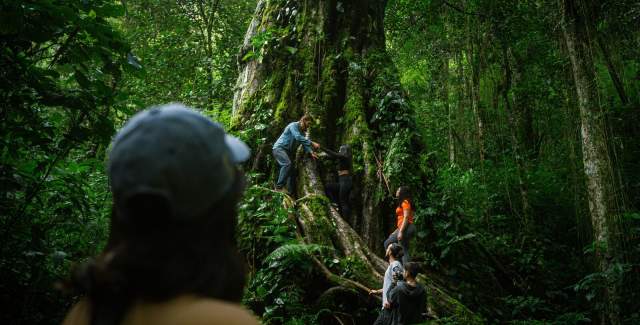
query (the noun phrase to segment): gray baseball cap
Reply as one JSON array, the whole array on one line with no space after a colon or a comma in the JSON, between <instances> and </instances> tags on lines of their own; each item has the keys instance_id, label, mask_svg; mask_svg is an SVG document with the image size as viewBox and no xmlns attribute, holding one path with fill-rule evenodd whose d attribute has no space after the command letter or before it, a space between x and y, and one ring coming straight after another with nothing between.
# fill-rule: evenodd
<instances>
[{"instance_id":1,"label":"gray baseball cap","mask_svg":"<svg viewBox=\"0 0 640 325\"><path fill-rule=\"evenodd\" d=\"M186 219L201 216L231 188L236 176L235 165L248 160L251 151L244 142L226 133L221 125L182 104L173 103L147 109L134 115L116 135L113 141L108 161L108 176L116 208L121 210L132 197L142 194L156 195L165 198L171 209L170 214L177 218Z\"/></svg>"}]
</instances>

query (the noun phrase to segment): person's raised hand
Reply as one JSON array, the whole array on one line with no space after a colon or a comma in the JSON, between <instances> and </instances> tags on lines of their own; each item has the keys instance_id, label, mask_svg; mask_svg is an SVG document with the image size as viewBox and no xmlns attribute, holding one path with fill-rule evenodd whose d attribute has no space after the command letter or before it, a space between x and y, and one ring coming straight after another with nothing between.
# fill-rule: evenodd
<instances>
[{"instance_id":1,"label":"person's raised hand","mask_svg":"<svg viewBox=\"0 0 640 325\"><path fill-rule=\"evenodd\" d=\"M314 149L318 149L320 148L320 144L315 142L312 142L312 145Z\"/></svg>"},{"instance_id":2,"label":"person's raised hand","mask_svg":"<svg viewBox=\"0 0 640 325\"><path fill-rule=\"evenodd\" d=\"M398 241L401 241L403 237L403 232L401 231L399 231L397 237Z\"/></svg>"},{"instance_id":3,"label":"person's raised hand","mask_svg":"<svg viewBox=\"0 0 640 325\"><path fill-rule=\"evenodd\" d=\"M391 306L389 302L387 301L385 301L383 307L386 309L391 309Z\"/></svg>"}]
</instances>

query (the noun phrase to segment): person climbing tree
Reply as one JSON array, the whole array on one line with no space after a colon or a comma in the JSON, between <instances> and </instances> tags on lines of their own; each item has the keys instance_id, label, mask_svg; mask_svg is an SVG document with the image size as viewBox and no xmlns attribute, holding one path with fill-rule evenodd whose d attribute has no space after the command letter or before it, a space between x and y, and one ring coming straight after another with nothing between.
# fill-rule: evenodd
<instances>
[{"instance_id":1,"label":"person climbing tree","mask_svg":"<svg viewBox=\"0 0 640 325\"><path fill-rule=\"evenodd\" d=\"M426 291L423 285L417 282L416 278L419 273L419 264L414 262L409 262L404 265L404 280L398 281L397 285L391 288L389 295L389 302L391 306L392 314L392 324L397 325L416 324L424 321L426 313Z\"/></svg>"},{"instance_id":2,"label":"person climbing tree","mask_svg":"<svg viewBox=\"0 0 640 325\"><path fill-rule=\"evenodd\" d=\"M291 176L293 167L291 159L294 155L298 145L302 144L305 152L309 154L316 160L318 155L312 150L320 148L319 144L308 139L303 134L308 128L313 119L306 114L301 117L299 121L289 123L272 147L274 157L280 167L279 175L276 184L276 190L283 191L286 185L289 193L293 193L293 185Z\"/></svg>"},{"instance_id":3,"label":"person climbing tree","mask_svg":"<svg viewBox=\"0 0 640 325\"><path fill-rule=\"evenodd\" d=\"M110 186L113 193L113 204L109 239L104 252L75 271L63 287L85 297L70 310L63 325L170 324L258 324L256 319L236 303L242 297L245 273L242 260L237 252L234 232L237 217L236 206L244 191L245 182L244 173L235 165L249 158L249 149L243 142L226 134L220 125L180 104L169 104L138 113L116 134L108 161L108 173Z\"/></svg>"},{"instance_id":4,"label":"person climbing tree","mask_svg":"<svg viewBox=\"0 0 640 325\"><path fill-rule=\"evenodd\" d=\"M382 307L379 315L374 324L375 325L386 325L391 324L392 318L392 314L391 310L392 306L388 300L389 295L389 291L392 287L393 282L403 277L403 267L401 262L400 262L404 254L404 251L402 246L396 243L392 243L386 248L385 256L389 263L384 275L383 282L383 288L375 290L371 290L369 294L382 294Z\"/></svg>"},{"instance_id":5,"label":"person climbing tree","mask_svg":"<svg viewBox=\"0 0 640 325\"><path fill-rule=\"evenodd\" d=\"M339 204L341 216L348 220L351 212L349 199L352 187L352 178L350 173L352 165L352 153L349 145L344 144L340 146L339 152L335 152L324 147L321 149L328 154L328 156L338 161L338 183L332 182L327 184L325 188L328 196L335 203Z\"/></svg>"},{"instance_id":6,"label":"person climbing tree","mask_svg":"<svg viewBox=\"0 0 640 325\"><path fill-rule=\"evenodd\" d=\"M397 201L398 203L395 211L396 213L396 221L397 229L384 241L384 247L388 247L389 244L398 242L404 247L404 256L402 262L406 263L410 261L409 247L410 241L415 233L416 229L414 223L414 217L412 205L411 191L408 186L402 186L397 189L396 194Z\"/></svg>"}]
</instances>

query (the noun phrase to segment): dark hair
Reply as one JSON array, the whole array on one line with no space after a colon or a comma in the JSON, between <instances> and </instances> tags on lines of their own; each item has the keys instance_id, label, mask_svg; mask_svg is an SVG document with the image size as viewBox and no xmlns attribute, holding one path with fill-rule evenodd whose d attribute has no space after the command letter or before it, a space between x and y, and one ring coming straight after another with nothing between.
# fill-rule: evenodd
<instances>
[{"instance_id":1,"label":"dark hair","mask_svg":"<svg viewBox=\"0 0 640 325\"><path fill-rule=\"evenodd\" d=\"M412 200L412 197L411 190L409 186L400 186L399 189L398 201L397 205L399 206L406 200L408 200L411 204Z\"/></svg>"},{"instance_id":2,"label":"dark hair","mask_svg":"<svg viewBox=\"0 0 640 325\"><path fill-rule=\"evenodd\" d=\"M402 246L400 244L396 243L392 243L390 248L390 252L393 257L397 260L401 259L404 255L404 250Z\"/></svg>"},{"instance_id":3,"label":"dark hair","mask_svg":"<svg viewBox=\"0 0 640 325\"><path fill-rule=\"evenodd\" d=\"M340 154L346 157L351 157L351 155L352 155L350 146L348 144L344 144L340 146L339 150L339 154Z\"/></svg>"},{"instance_id":4,"label":"dark hair","mask_svg":"<svg viewBox=\"0 0 640 325\"><path fill-rule=\"evenodd\" d=\"M299 121L312 122L313 122L313 120L312 116L308 114L304 114L300 119Z\"/></svg>"},{"instance_id":5,"label":"dark hair","mask_svg":"<svg viewBox=\"0 0 640 325\"><path fill-rule=\"evenodd\" d=\"M66 283L66 287L80 294L86 295L91 307L91 325L112 325L119 324L134 301L165 301L182 294L191 294L237 302L241 299L244 283L244 265L236 248L235 231L237 213L236 206L244 189L244 174L237 169L236 180L230 190L201 217L188 220L177 220L157 206L163 206L161 198L150 196L135 197L130 205L137 208L126 211L138 211L122 216L117 214L114 207L111 219L110 237L103 253L74 270L71 279Z\"/></svg>"},{"instance_id":6,"label":"dark hair","mask_svg":"<svg viewBox=\"0 0 640 325\"><path fill-rule=\"evenodd\" d=\"M421 268L419 263L413 262L408 262L403 266L405 271L412 277L414 278L421 272Z\"/></svg>"}]
</instances>

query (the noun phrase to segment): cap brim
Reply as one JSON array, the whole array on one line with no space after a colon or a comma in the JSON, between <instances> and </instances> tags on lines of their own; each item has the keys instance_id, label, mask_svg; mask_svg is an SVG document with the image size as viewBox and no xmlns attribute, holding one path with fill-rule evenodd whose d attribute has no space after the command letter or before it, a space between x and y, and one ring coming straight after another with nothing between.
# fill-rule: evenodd
<instances>
[{"instance_id":1,"label":"cap brim","mask_svg":"<svg viewBox=\"0 0 640 325\"><path fill-rule=\"evenodd\" d=\"M226 134L225 139L226 144L230 150L232 157L233 161L237 163L241 163L246 161L250 156L250 150L248 146L244 142L237 138L233 136Z\"/></svg>"}]
</instances>

